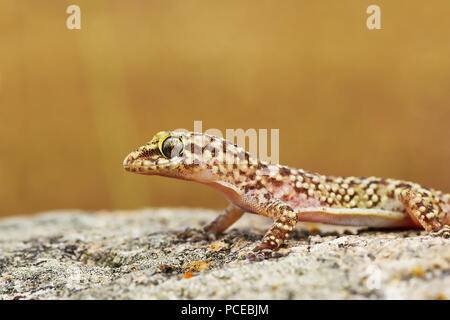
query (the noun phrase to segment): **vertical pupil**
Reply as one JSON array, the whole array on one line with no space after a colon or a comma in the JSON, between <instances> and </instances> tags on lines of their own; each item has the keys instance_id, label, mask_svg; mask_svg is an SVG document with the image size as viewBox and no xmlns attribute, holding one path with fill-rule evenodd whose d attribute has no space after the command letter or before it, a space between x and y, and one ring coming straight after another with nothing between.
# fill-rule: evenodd
<instances>
[{"instance_id":1,"label":"vertical pupil","mask_svg":"<svg viewBox=\"0 0 450 320\"><path fill-rule=\"evenodd\" d=\"M182 149L182 145L181 141L177 138L168 138L167 140L163 142L162 151L164 155L165 156L169 158L173 156L177 156L181 153Z\"/></svg>"}]
</instances>

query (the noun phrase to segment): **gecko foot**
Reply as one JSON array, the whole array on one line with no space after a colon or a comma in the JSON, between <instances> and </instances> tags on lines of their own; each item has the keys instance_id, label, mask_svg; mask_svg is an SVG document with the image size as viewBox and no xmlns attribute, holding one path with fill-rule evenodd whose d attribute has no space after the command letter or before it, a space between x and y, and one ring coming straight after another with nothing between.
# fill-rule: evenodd
<instances>
[{"instance_id":1,"label":"gecko foot","mask_svg":"<svg viewBox=\"0 0 450 320\"><path fill-rule=\"evenodd\" d=\"M262 249L264 250L256 251L252 251L248 253L247 258L250 261L259 262L264 260L267 259L273 258L274 251L270 249Z\"/></svg>"},{"instance_id":2,"label":"gecko foot","mask_svg":"<svg viewBox=\"0 0 450 320\"><path fill-rule=\"evenodd\" d=\"M208 240L212 241L217 239L215 238L217 238L215 234L211 232L207 232L202 229L197 229L187 227L184 231L177 234L176 236L179 240L180 239L196 242L197 241Z\"/></svg>"},{"instance_id":3,"label":"gecko foot","mask_svg":"<svg viewBox=\"0 0 450 320\"><path fill-rule=\"evenodd\" d=\"M289 255L289 249L285 249L285 248L277 250L273 250L269 248L268 248L262 244L253 249L252 251L248 253L247 258L249 261L253 261L257 262L262 261L266 259L278 258Z\"/></svg>"},{"instance_id":4,"label":"gecko foot","mask_svg":"<svg viewBox=\"0 0 450 320\"><path fill-rule=\"evenodd\" d=\"M430 233L431 236L440 237L441 237L445 239L449 239L450 237L450 226L444 226L444 227L437 231L433 232Z\"/></svg>"}]
</instances>

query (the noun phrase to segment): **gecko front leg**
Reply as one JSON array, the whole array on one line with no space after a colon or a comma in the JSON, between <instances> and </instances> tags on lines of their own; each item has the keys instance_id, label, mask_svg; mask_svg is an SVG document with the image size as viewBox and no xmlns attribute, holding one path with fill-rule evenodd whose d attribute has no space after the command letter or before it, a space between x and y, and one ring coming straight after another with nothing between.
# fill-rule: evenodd
<instances>
[{"instance_id":1,"label":"gecko front leg","mask_svg":"<svg viewBox=\"0 0 450 320\"><path fill-rule=\"evenodd\" d=\"M225 210L225 212L217 217L217 218L205 226L203 227L203 231L208 234L212 234L216 236L222 233L238 220L243 215L244 211L231 203Z\"/></svg>"},{"instance_id":2,"label":"gecko front leg","mask_svg":"<svg viewBox=\"0 0 450 320\"><path fill-rule=\"evenodd\" d=\"M202 240L204 239L215 240L217 236L221 234L233 224L240 218L241 218L244 212L243 210L230 203L223 214L219 215L215 220L204 226L201 230L189 229L178 234L177 237L185 239L188 238L192 240Z\"/></svg>"},{"instance_id":3,"label":"gecko front leg","mask_svg":"<svg viewBox=\"0 0 450 320\"><path fill-rule=\"evenodd\" d=\"M274 222L270 229L266 233L263 238L261 243L252 250L248 255L248 259L254 261L260 261L273 256L275 251L279 249L280 247L289 236L290 232L294 229L298 220L297 213L288 205L282 201L277 199L272 199L258 206L257 213L271 218Z\"/></svg>"}]
</instances>

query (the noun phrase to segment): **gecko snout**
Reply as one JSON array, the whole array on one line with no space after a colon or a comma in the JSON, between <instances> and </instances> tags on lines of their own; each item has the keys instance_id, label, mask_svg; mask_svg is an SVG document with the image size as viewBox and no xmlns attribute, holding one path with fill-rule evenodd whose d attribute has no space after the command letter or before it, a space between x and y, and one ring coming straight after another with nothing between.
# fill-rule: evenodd
<instances>
[{"instance_id":1,"label":"gecko snout","mask_svg":"<svg viewBox=\"0 0 450 320\"><path fill-rule=\"evenodd\" d=\"M145 172L153 170L156 168L156 164L149 159L149 151L148 147L144 146L137 149L126 156L123 162L123 166L126 171L135 172L139 173L145 171Z\"/></svg>"},{"instance_id":2,"label":"gecko snout","mask_svg":"<svg viewBox=\"0 0 450 320\"><path fill-rule=\"evenodd\" d=\"M135 171L131 169L134 167L136 159L138 158L138 154L137 150L132 152L126 156L123 162L123 166L126 171Z\"/></svg>"},{"instance_id":3,"label":"gecko snout","mask_svg":"<svg viewBox=\"0 0 450 320\"><path fill-rule=\"evenodd\" d=\"M123 162L123 166L126 171L133 172L141 174L161 174L164 169L170 162L159 154L156 144L150 142L148 144L138 148L126 156Z\"/></svg>"}]
</instances>

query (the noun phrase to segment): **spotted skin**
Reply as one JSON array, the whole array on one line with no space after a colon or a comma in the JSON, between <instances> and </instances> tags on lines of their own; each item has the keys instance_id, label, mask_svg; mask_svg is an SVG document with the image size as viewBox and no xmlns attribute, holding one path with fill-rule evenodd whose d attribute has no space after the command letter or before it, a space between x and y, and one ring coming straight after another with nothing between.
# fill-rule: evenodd
<instances>
[{"instance_id":1,"label":"spotted skin","mask_svg":"<svg viewBox=\"0 0 450 320\"><path fill-rule=\"evenodd\" d=\"M203 233L216 236L224 231L242 216L244 212L256 213L273 219L273 224L259 244L248 257L254 260L260 260L279 248L289 236L298 221L324 223L342 225L390 228L422 228L428 231L438 231L450 225L450 195L437 190L427 188L415 183L391 179L372 177L332 177L258 160L237 145L218 137L192 132L158 132L150 142L130 153L123 162L124 168L128 171L139 174L157 175L199 182L220 190L231 203L225 212L203 228Z\"/></svg>"}]
</instances>

